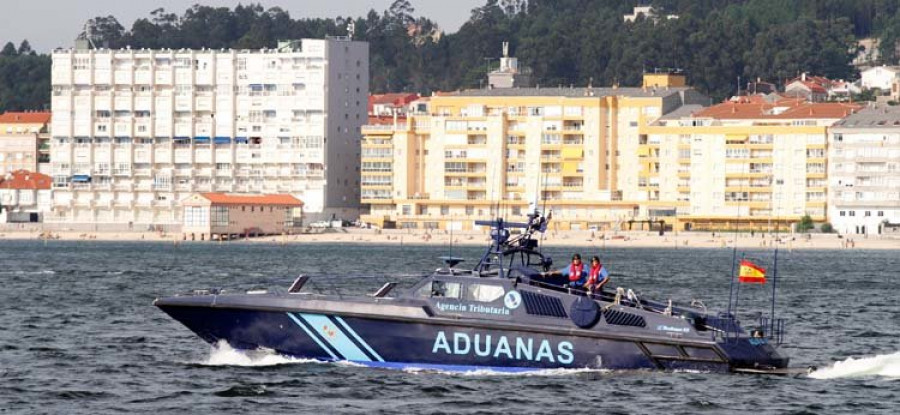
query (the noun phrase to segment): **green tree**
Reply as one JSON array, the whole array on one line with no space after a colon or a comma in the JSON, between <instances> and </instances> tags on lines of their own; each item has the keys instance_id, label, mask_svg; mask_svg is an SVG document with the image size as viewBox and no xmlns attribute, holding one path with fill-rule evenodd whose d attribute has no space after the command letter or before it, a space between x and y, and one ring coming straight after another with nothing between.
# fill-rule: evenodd
<instances>
[{"instance_id":1,"label":"green tree","mask_svg":"<svg viewBox=\"0 0 900 415\"><path fill-rule=\"evenodd\" d=\"M18 54L14 47L5 47L0 56L0 112L45 109L49 107L50 95L50 69L51 65L50 58L45 55L38 55L29 50L27 40L21 43L27 47L21 49L28 53Z\"/></svg>"},{"instance_id":2,"label":"green tree","mask_svg":"<svg viewBox=\"0 0 900 415\"><path fill-rule=\"evenodd\" d=\"M15 46L12 42L7 42L3 49L0 52L0 56L15 56L18 54L17 50Z\"/></svg>"},{"instance_id":3,"label":"green tree","mask_svg":"<svg viewBox=\"0 0 900 415\"><path fill-rule=\"evenodd\" d=\"M814 228L814 225L811 217L807 214L802 217L800 222L798 223L796 228L798 232L808 232Z\"/></svg>"},{"instance_id":4,"label":"green tree","mask_svg":"<svg viewBox=\"0 0 900 415\"><path fill-rule=\"evenodd\" d=\"M99 47L119 48L124 47L125 29L114 16L99 16L88 20L85 25L85 29L78 36L79 39L88 39Z\"/></svg>"},{"instance_id":5,"label":"green tree","mask_svg":"<svg viewBox=\"0 0 900 415\"><path fill-rule=\"evenodd\" d=\"M27 39L26 39L21 42L17 52L17 54L22 55L30 54L34 54L34 52L31 47L30 44Z\"/></svg>"}]
</instances>

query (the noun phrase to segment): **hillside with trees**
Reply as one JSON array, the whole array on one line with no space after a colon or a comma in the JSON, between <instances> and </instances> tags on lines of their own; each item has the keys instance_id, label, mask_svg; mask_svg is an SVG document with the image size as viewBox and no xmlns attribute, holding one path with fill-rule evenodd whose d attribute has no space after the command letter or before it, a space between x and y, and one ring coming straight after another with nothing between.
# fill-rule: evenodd
<instances>
[{"instance_id":1,"label":"hillside with trees","mask_svg":"<svg viewBox=\"0 0 900 415\"><path fill-rule=\"evenodd\" d=\"M512 52L534 71L535 79L542 85L637 85L644 70L675 67L684 71L692 85L719 100L734 93L738 81L759 78L778 83L804 72L842 79L855 78L856 70L850 63L856 52L856 40L867 36L882 37L882 60L892 65L899 58L893 46L900 38L900 4L893 0L657 0L649 2L662 14L677 14L677 19L638 18L635 22L624 22L623 15L630 14L635 3L618 0L491 0L472 10L469 20L455 33L444 33L431 18L417 15L411 0L396 0L385 12L370 11L365 17L307 18L296 19L283 9L244 4L233 9L195 5L180 15L160 8L126 27L113 16L99 16L86 23L94 43L114 48L274 48L278 40L347 34L348 23L353 22L353 38L370 42L371 92L405 91L427 93L434 91L480 87L488 68L500 55L502 41L510 41ZM0 56L0 109L41 108L49 103L49 58L13 47L15 53Z\"/></svg>"},{"instance_id":2,"label":"hillside with trees","mask_svg":"<svg viewBox=\"0 0 900 415\"><path fill-rule=\"evenodd\" d=\"M29 110L48 109L50 101L50 75L51 63L49 55L38 55L31 49L30 45L26 39L17 47L11 42L6 43L0 53L0 113L7 110Z\"/></svg>"}]
</instances>

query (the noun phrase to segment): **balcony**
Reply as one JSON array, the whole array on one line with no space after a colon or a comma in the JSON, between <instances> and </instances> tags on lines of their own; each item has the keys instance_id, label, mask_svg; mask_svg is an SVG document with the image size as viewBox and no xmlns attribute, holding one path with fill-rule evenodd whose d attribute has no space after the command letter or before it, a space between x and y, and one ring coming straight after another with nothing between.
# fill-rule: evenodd
<instances>
[{"instance_id":1,"label":"balcony","mask_svg":"<svg viewBox=\"0 0 900 415\"><path fill-rule=\"evenodd\" d=\"M407 129L407 123L398 123L396 124L383 124L367 125L363 125L361 128L364 134L367 131L392 131L396 130L399 131L403 131Z\"/></svg>"}]
</instances>

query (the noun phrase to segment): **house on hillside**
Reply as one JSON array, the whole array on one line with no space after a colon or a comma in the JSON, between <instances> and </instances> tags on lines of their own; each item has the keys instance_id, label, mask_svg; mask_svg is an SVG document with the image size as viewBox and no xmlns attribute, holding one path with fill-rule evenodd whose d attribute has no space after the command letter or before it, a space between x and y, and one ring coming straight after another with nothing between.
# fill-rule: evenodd
<instances>
[{"instance_id":1,"label":"house on hillside","mask_svg":"<svg viewBox=\"0 0 900 415\"><path fill-rule=\"evenodd\" d=\"M785 85L785 95L789 97L802 98L810 102L840 101L849 100L851 94L861 92L860 88L847 81L841 80L832 80L825 77L817 76L811 76L805 73L798 77L788 81Z\"/></svg>"},{"instance_id":2,"label":"house on hillside","mask_svg":"<svg viewBox=\"0 0 900 415\"><path fill-rule=\"evenodd\" d=\"M810 76L806 73L802 73L800 77L795 78L785 83L785 96L803 98L810 102L825 102L828 97L828 91L831 86L831 81L827 78L815 76Z\"/></svg>"},{"instance_id":3,"label":"house on hillside","mask_svg":"<svg viewBox=\"0 0 900 415\"><path fill-rule=\"evenodd\" d=\"M861 71L860 85L862 89L877 89L881 91L881 94L886 94L890 91L893 81L897 78L900 73L900 66L876 66Z\"/></svg>"},{"instance_id":4,"label":"house on hillside","mask_svg":"<svg viewBox=\"0 0 900 415\"><path fill-rule=\"evenodd\" d=\"M635 6L632 13L623 16L624 22L635 22L639 16L643 16L644 19L650 19L656 22L663 18L667 20L678 19L678 15L671 14L663 16L659 15L655 9L651 6L643 5Z\"/></svg>"}]
</instances>

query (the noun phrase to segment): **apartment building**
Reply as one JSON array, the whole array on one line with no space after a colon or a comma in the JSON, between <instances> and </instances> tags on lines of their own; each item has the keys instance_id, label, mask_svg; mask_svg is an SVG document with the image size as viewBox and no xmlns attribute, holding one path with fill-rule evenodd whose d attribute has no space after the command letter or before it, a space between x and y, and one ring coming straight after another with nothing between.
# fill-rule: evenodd
<instances>
[{"instance_id":1,"label":"apartment building","mask_svg":"<svg viewBox=\"0 0 900 415\"><path fill-rule=\"evenodd\" d=\"M900 108L880 105L864 109L836 123L828 135L828 219L839 233L875 235L900 230Z\"/></svg>"},{"instance_id":2,"label":"apartment building","mask_svg":"<svg viewBox=\"0 0 900 415\"><path fill-rule=\"evenodd\" d=\"M371 208L363 220L381 225L408 228L471 229L473 220L502 214L508 217L524 216L536 200L553 213L555 229L609 228L635 217L646 193L638 184L640 128L685 104L706 103L709 99L684 85L684 76L653 74L653 80L641 88L521 88L470 90L432 96L421 106L417 101L405 120L398 120L387 125L363 126L362 165L361 170L362 202Z\"/></svg>"},{"instance_id":3,"label":"apartment building","mask_svg":"<svg viewBox=\"0 0 900 415\"><path fill-rule=\"evenodd\" d=\"M51 116L49 112L6 112L0 115L0 176L20 170L35 172L44 172L49 169L49 129Z\"/></svg>"},{"instance_id":4,"label":"apartment building","mask_svg":"<svg viewBox=\"0 0 900 415\"><path fill-rule=\"evenodd\" d=\"M52 86L53 130L52 144L53 210L46 220L61 222L178 225L182 223L180 201L197 192L216 192L257 194L270 193L290 194L303 201L308 219L338 217L352 219L359 214L359 127L366 123L368 84L368 43L341 38L281 42L277 49L249 50L59 50L53 51Z\"/></svg>"},{"instance_id":5,"label":"apartment building","mask_svg":"<svg viewBox=\"0 0 900 415\"><path fill-rule=\"evenodd\" d=\"M738 228L772 229L779 227L784 231L806 214L819 223L826 220L826 203L827 173L826 166L827 128L857 110L860 106L840 103L810 103L805 100L753 96L739 98L706 108L685 108L667 115L643 130L637 150L639 157L638 188L647 195L640 215L677 224L679 229L700 229L721 230Z\"/></svg>"}]
</instances>

